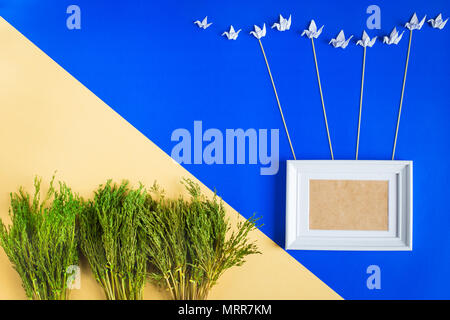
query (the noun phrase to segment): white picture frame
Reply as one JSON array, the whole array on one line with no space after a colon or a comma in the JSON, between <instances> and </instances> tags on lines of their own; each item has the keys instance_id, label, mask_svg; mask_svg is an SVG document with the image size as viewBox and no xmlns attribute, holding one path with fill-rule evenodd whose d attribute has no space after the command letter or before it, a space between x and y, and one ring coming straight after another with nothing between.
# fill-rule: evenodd
<instances>
[{"instance_id":1,"label":"white picture frame","mask_svg":"<svg viewBox=\"0 0 450 320\"><path fill-rule=\"evenodd\" d=\"M290 250L319 250L360 251L412 251L413 199L413 161L375 161L353 160L287 160L286 191L286 228L285 249ZM388 231L337 230L309 230L309 183L310 179L339 180L388 180Z\"/></svg>"}]
</instances>

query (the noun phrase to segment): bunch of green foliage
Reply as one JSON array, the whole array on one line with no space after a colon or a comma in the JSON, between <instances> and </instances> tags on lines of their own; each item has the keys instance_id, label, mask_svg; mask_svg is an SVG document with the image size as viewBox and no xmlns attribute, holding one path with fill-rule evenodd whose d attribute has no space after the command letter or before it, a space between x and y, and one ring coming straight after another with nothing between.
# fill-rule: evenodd
<instances>
[{"instance_id":1,"label":"bunch of green foliage","mask_svg":"<svg viewBox=\"0 0 450 320\"><path fill-rule=\"evenodd\" d=\"M126 180L120 185L113 184L109 180L105 185L101 185L95 193L94 199L87 204L79 219L80 246L83 253L87 258L96 279L103 288L108 300L135 300L142 299L143 289L145 284L147 269L146 256L142 247L138 218L145 209L146 199L146 192L141 185L138 189L131 189Z\"/></svg>"},{"instance_id":2,"label":"bunch of green foliage","mask_svg":"<svg viewBox=\"0 0 450 320\"><path fill-rule=\"evenodd\" d=\"M154 269L151 273L151 277L169 290L173 299L206 299L210 290L225 271L234 266L241 266L244 262L247 255L260 253L257 248L256 244L248 239L249 232L256 228L257 219L253 216L249 219L238 223L235 229L231 232L231 224L225 216L225 211L222 201L218 201L216 194L211 201L201 194L200 187L190 180L184 180L185 185L191 196L190 202L182 199L174 200L165 198L164 193L155 185L152 189L156 195L155 199L148 197L146 206L147 210L142 211L141 222L145 240L144 248Z\"/></svg>"},{"instance_id":3,"label":"bunch of green foliage","mask_svg":"<svg viewBox=\"0 0 450 320\"><path fill-rule=\"evenodd\" d=\"M8 228L2 222L0 228L0 243L4 249L7 256L22 279L22 284L29 299L50 300L68 299L68 282L69 276L67 267L78 264L78 255L76 231L76 216L82 209L83 204L81 199L72 193L71 189L63 183L59 183L59 192L53 186L54 176L45 198L41 203L41 179L35 178L34 184L35 190L33 197L21 188L17 193L10 193L11 205L10 212L11 224Z\"/></svg>"}]
</instances>

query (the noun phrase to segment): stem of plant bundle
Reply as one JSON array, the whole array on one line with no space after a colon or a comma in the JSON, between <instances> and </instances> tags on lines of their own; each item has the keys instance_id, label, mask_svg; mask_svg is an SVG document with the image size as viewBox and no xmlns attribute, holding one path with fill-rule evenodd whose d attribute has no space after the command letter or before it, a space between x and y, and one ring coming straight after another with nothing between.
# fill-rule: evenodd
<instances>
[{"instance_id":1,"label":"stem of plant bundle","mask_svg":"<svg viewBox=\"0 0 450 320\"><path fill-rule=\"evenodd\" d=\"M360 100L359 111L358 130L357 135L356 154L356 158L354 159L358 160L359 145L360 137L361 120L362 114L363 93L364 87L365 68L366 54L366 47L364 47L363 50L363 59L362 74L361 83Z\"/></svg>"},{"instance_id":2,"label":"stem of plant bundle","mask_svg":"<svg viewBox=\"0 0 450 320\"><path fill-rule=\"evenodd\" d=\"M172 274L172 272L170 272L170 278L172 282L172 285L173 295L177 301L178 299L179 301L180 297L178 287L178 286Z\"/></svg>"},{"instance_id":3,"label":"stem of plant bundle","mask_svg":"<svg viewBox=\"0 0 450 320\"><path fill-rule=\"evenodd\" d=\"M105 291L105 294L108 300L115 300L116 298L115 293L113 287L114 289L113 281L114 283L114 276L113 276L111 271L107 270L106 269L105 275L105 279L102 280Z\"/></svg>"},{"instance_id":4,"label":"stem of plant bundle","mask_svg":"<svg viewBox=\"0 0 450 320\"><path fill-rule=\"evenodd\" d=\"M128 295L125 287L125 279L118 277L118 282L117 287L119 291L119 299L122 300L127 300ZM133 298L130 294L130 299L134 299Z\"/></svg>"},{"instance_id":5,"label":"stem of plant bundle","mask_svg":"<svg viewBox=\"0 0 450 320\"><path fill-rule=\"evenodd\" d=\"M201 300L206 300L208 295L208 293L211 287L209 281L203 288L203 289L199 298Z\"/></svg>"},{"instance_id":6,"label":"stem of plant bundle","mask_svg":"<svg viewBox=\"0 0 450 320\"><path fill-rule=\"evenodd\" d=\"M407 74L408 67L410 54L412 39L412 35L413 31L411 30L410 29L410 34L407 53L405 68L403 82L401 96L398 114L397 124L396 129L393 148L392 155L392 160L394 160L396 147L397 140L399 127L402 109L404 94L406 82Z\"/></svg>"},{"instance_id":7,"label":"stem of plant bundle","mask_svg":"<svg viewBox=\"0 0 450 320\"><path fill-rule=\"evenodd\" d=\"M331 156L332 160L334 160L334 158L332 146L329 129L326 113L322 89L320 77L318 65L315 48L314 41L312 37L311 40L313 51L315 63L317 77L319 88L322 105L324 118L325 122L328 139Z\"/></svg>"},{"instance_id":8,"label":"stem of plant bundle","mask_svg":"<svg viewBox=\"0 0 450 320\"><path fill-rule=\"evenodd\" d=\"M278 105L280 113L284 126L287 136L290 146L291 150L294 160L296 160L296 156L293 147L288 130L279 99L274 81L271 72L269 64L263 47L262 43L260 39L258 39L259 44L264 57L267 68L272 84Z\"/></svg>"},{"instance_id":9,"label":"stem of plant bundle","mask_svg":"<svg viewBox=\"0 0 450 320\"><path fill-rule=\"evenodd\" d=\"M172 300L176 300L173 287L172 286L170 282L170 280L168 276L166 275L165 274L164 278L168 289L171 295Z\"/></svg>"}]
</instances>

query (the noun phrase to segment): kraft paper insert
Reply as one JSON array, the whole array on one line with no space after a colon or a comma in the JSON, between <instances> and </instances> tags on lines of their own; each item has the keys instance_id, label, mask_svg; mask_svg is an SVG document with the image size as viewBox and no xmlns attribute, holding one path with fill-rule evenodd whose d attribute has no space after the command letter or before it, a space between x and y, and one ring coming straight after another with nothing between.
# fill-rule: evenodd
<instances>
[{"instance_id":1,"label":"kraft paper insert","mask_svg":"<svg viewBox=\"0 0 450 320\"><path fill-rule=\"evenodd\" d=\"M348 180L310 180L310 198L309 225L310 229L323 230L367 230L388 231L388 181Z\"/></svg>"}]
</instances>

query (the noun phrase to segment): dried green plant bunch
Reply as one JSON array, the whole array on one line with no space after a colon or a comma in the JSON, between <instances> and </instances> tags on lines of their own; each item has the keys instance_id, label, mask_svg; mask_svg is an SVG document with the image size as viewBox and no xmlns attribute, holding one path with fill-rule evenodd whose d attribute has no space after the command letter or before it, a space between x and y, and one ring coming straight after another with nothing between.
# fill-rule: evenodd
<instances>
[{"instance_id":1,"label":"dried green plant bunch","mask_svg":"<svg viewBox=\"0 0 450 320\"><path fill-rule=\"evenodd\" d=\"M68 299L70 274L68 274L70 266L78 265L78 240L76 234L76 218L83 206L82 199L75 195L67 185L59 182L59 191L53 187L54 176L43 201L41 201L41 179L35 178L34 184L35 192L32 196L21 187L17 193L11 193L11 206L10 211L11 225L7 227L2 222L0 228L0 243L9 259L18 273L22 280L22 284L29 299L50 300L61 300Z\"/></svg>"},{"instance_id":2,"label":"dried green plant bunch","mask_svg":"<svg viewBox=\"0 0 450 320\"><path fill-rule=\"evenodd\" d=\"M154 269L150 276L169 290L173 299L206 299L210 290L226 270L234 266L241 266L248 255L260 253L255 243L250 241L248 237L249 232L255 229L258 219L253 216L248 220L238 223L232 231L230 220L226 218L223 203L219 201L216 195L210 200L202 194L198 185L186 178L183 182L191 196L190 202L180 198L176 200L168 199L163 195L158 187L154 186L152 190L155 195L154 200L150 195L147 201L147 210L141 218L142 227L145 237L145 250Z\"/></svg>"},{"instance_id":3,"label":"dried green plant bunch","mask_svg":"<svg viewBox=\"0 0 450 320\"><path fill-rule=\"evenodd\" d=\"M146 200L146 192L142 185L136 189L130 188L126 180L119 185L113 184L110 179L105 185L101 185L95 193L94 199L89 202L80 216L79 223L80 245L82 252L88 260L96 279L104 290L107 300L137 300L142 298L147 273L146 262L146 256L142 248L138 218L145 208Z\"/></svg>"}]
</instances>

